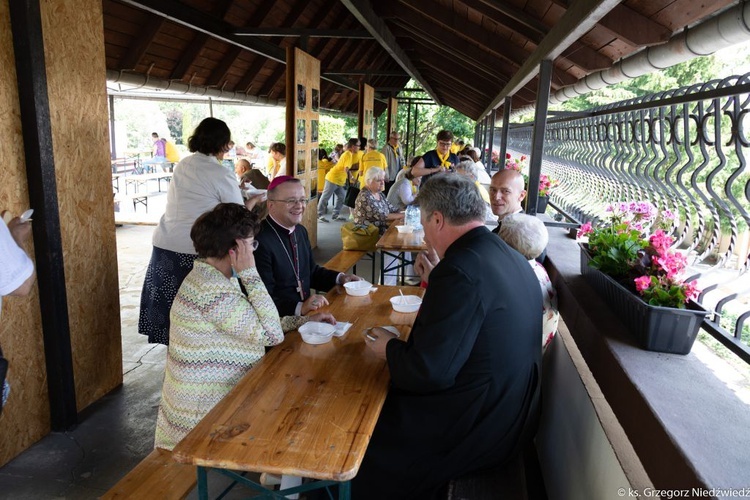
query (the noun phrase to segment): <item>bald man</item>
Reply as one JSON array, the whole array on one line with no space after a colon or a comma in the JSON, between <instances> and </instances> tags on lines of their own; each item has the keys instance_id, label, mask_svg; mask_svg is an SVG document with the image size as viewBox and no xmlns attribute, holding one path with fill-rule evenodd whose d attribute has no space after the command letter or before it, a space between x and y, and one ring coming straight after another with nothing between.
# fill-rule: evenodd
<instances>
[{"instance_id":1,"label":"bald man","mask_svg":"<svg viewBox=\"0 0 750 500\"><path fill-rule=\"evenodd\" d=\"M498 227L492 232L498 234L504 217L510 214L523 212L522 203L526 195L525 182L521 173L515 170L499 170L492 178L489 190L491 209L494 215L498 216Z\"/></svg>"}]
</instances>

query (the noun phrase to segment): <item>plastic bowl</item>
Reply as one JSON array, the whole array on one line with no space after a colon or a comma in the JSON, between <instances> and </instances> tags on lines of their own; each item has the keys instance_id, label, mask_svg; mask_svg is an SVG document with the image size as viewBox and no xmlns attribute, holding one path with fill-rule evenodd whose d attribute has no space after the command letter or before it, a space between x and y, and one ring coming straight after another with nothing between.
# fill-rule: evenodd
<instances>
[{"instance_id":1,"label":"plastic bowl","mask_svg":"<svg viewBox=\"0 0 750 500\"><path fill-rule=\"evenodd\" d=\"M372 286L369 282L362 280L358 281L354 281L348 282L344 284L345 289L348 295L355 296L365 296L369 293Z\"/></svg>"},{"instance_id":2,"label":"plastic bowl","mask_svg":"<svg viewBox=\"0 0 750 500\"><path fill-rule=\"evenodd\" d=\"M329 342L331 339L335 330L335 326L327 323L310 321L299 327L298 330L304 342L310 344L323 344Z\"/></svg>"},{"instance_id":3,"label":"plastic bowl","mask_svg":"<svg viewBox=\"0 0 750 500\"><path fill-rule=\"evenodd\" d=\"M406 295L402 296L400 295L389 298L393 308L396 312L407 313L412 313L418 311L422 303L421 297L414 295Z\"/></svg>"},{"instance_id":4,"label":"plastic bowl","mask_svg":"<svg viewBox=\"0 0 750 500\"><path fill-rule=\"evenodd\" d=\"M397 226L396 227L398 232L402 234L406 234L413 233L414 229L413 226L407 225L399 225Z\"/></svg>"}]
</instances>

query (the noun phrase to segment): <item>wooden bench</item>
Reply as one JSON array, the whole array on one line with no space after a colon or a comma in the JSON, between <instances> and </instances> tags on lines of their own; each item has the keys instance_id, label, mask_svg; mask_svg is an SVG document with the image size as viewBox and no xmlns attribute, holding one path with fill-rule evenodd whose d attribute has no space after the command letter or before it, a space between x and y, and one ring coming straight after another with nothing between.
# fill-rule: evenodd
<instances>
[{"instance_id":1,"label":"wooden bench","mask_svg":"<svg viewBox=\"0 0 750 500\"><path fill-rule=\"evenodd\" d=\"M375 283L375 252L371 252L352 250L342 250L324 264L325 268L340 272L345 273L351 268L356 275L356 264L366 255L371 255L373 262L372 283Z\"/></svg>"},{"instance_id":2,"label":"wooden bench","mask_svg":"<svg viewBox=\"0 0 750 500\"><path fill-rule=\"evenodd\" d=\"M197 481L196 466L175 462L170 451L156 448L103 496L102 500L117 499L156 498L163 500L182 500L195 488Z\"/></svg>"}]
</instances>

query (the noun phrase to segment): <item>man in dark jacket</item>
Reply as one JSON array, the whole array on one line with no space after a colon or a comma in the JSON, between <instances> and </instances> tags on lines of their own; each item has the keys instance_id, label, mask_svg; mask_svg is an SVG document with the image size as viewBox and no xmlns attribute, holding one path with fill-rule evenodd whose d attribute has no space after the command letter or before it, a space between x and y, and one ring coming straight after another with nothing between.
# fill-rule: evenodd
<instances>
[{"instance_id":1,"label":"man in dark jacket","mask_svg":"<svg viewBox=\"0 0 750 500\"><path fill-rule=\"evenodd\" d=\"M351 484L354 499L408 499L431 498L439 488L453 478L475 470L504 464L516 458L533 434L538 414L541 351L538 338L541 327L541 295L536 277L525 259L483 226L484 203L474 183L462 176L438 173L421 189L417 198L421 211L426 243L436 251L440 261L430 273L428 288L408 341L399 340L383 329L373 329L367 344L377 355L387 360L392 384L360 470Z\"/></svg>"},{"instance_id":2,"label":"man in dark jacket","mask_svg":"<svg viewBox=\"0 0 750 500\"><path fill-rule=\"evenodd\" d=\"M304 315L328 304L324 296L311 293L311 288L320 291L327 291L335 285L361 279L355 275L345 274L330 270L315 263L306 229L300 223L308 201L305 194L304 188L298 179L288 176L278 176L270 183L267 193L268 215L261 224L261 229L255 239L260 243L254 254L258 271L281 316Z\"/></svg>"}]
</instances>

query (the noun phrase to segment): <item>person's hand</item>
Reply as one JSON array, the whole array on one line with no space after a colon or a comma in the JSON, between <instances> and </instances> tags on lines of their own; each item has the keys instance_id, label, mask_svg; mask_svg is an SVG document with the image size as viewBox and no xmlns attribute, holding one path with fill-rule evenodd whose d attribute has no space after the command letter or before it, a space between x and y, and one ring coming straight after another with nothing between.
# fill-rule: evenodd
<instances>
[{"instance_id":1,"label":"person's hand","mask_svg":"<svg viewBox=\"0 0 750 500\"><path fill-rule=\"evenodd\" d=\"M386 360L386 344L392 339L397 338L396 335L389 331L379 327L374 327L366 332L365 341L368 348L373 351L376 357L383 360Z\"/></svg>"},{"instance_id":2,"label":"person's hand","mask_svg":"<svg viewBox=\"0 0 750 500\"><path fill-rule=\"evenodd\" d=\"M231 265L235 272L239 273L249 268L255 267L255 263L253 251L253 241L246 239L236 239L237 247L229 251Z\"/></svg>"},{"instance_id":3,"label":"person's hand","mask_svg":"<svg viewBox=\"0 0 750 500\"><path fill-rule=\"evenodd\" d=\"M14 240L18 246L23 246L29 238L31 234L31 222L21 222L20 217L15 217L8 222L8 228Z\"/></svg>"},{"instance_id":4,"label":"person's hand","mask_svg":"<svg viewBox=\"0 0 750 500\"><path fill-rule=\"evenodd\" d=\"M334 325L336 324L336 320L334 316L330 313L326 312L319 312L321 313L316 313L308 316L311 321L321 322L328 323Z\"/></svg>"},{"instance_id":5,"label":"person's hand","mask_svg":"<svg viewBox=\"0 0 750 500\"><path fill-rule=\"evenodd\" d=\"M244 200L245 207L249 210L252 210L255 206L261 203L267 199L267 193L261 193L252 196Z\"/></svg>"},{"instance_id":6,"label":"person's hand","mask_svg":"<svg viewBox=\"0 0 750 500\"><path fill-rule=\"evenodd\" d=\"M307 315L310 311L314 311L325 306L329 305L328 301L323 295L314 294L304 301L301 308L301 315Z\"/></svg>"},{"instance_id":7,"label":"person's hand","mask_svg":"<svg viewBox=\"0 0 750 500\"><path fill-rule=\"evenodd\" d=\"M342 285L349 282L358 281L362 280L362 278L356 275L352 274L345 274L340 277L339 284Z\"/></svg>"},{"instance_id":8,"label":"person's hand","mask_svg":"<svg viewBox=\"0 0 750 500\"><path fill-rule=\"evenodd\" d=\"M415 273L419 274L423 282L428 283L430 273L439 262L440 260L435 250L430 247L426 251L422 251L418 254L414 264Z\"/></svg>"}]
</instances>

